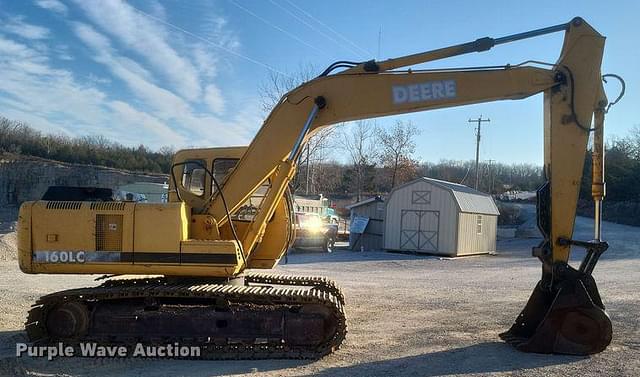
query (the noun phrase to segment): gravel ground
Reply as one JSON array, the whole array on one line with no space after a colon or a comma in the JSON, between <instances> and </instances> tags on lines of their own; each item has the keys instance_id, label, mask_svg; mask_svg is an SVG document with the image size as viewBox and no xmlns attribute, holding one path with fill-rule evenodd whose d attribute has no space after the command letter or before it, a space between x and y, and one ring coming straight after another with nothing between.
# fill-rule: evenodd
<instances>
[{"instance_id":1,"label":"gravel ground","mask_svg":"<svg viewBox=\"0 0 640 377\"><path fill-rule=\"evenodd\" d=\"M638 316L640 297L638 291L640 276L640 228L605 223L605 235L612 247L603 257L594 274L614 325L614 339L606 351L588 358L519 353L499 340L498 333L508 328L522 308L539 277L540 263L530 256L530 247L539 241L534 239L500 241L497 255L462 258L454 260L378 252L358 252L338 251L331 254L311 253L290 255L288 264L277 268L282 272L307 275L327 275L340 283L346 295L349 333L342 347L338 352L316 361L285 360L212 362L208 361L61 358L50 362L40 358L15 357L15 343L25 340L21 327L30 304L40 295L58 290L95 284L90 276L33 276L21 274L14 260L0 263L0 375L129 376L210 376L247 374L273 376L310 375L333 376L380 376L395 375L418 376L640 376L640 328ZM576 238L589 239L588 219L578 218Z\"/></svg>"},{"instance_id":2,"label":"gravel ground","mask_svg":"<svg viewBox=\"0 0 640 377\"><path fill-rule=\"evenodd\" d=\"M16 221L0 221L0 261L11 261L17 259L17 241L15 229L16 229Z\"/></svg>"}]
</instances>

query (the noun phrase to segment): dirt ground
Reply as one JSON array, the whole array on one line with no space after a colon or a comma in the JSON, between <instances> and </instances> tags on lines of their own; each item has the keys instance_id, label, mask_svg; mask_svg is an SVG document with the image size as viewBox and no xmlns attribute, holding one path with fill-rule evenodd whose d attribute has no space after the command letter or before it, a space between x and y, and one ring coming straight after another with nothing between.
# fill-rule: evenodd
<instances>
[{"instance_id":1,"label":"dirt ground","mask_svg":"<svg viewBox=\"0 0 640 377\"><path fill-rule=\"evenodd\" d=\"M638 316L640 305L640 228L606 223L604 233L611 246L594 273L614 326L614 339L606 351L590 357L577 357L519 353L499 340L498 333L508 328L523 306L539 277L541 264L530 256L530 247L539 241L534 239L500 241L497 255L462 258L453 260L379 252L360 252L338 251L331 254L292 254L289 263L278 267L281 272L309 275L326 275L340 283L347 299L348 336L339 351L320 360L214 361L61 358L50 362L39 358L15 358L15 343L26 340L21 327L30 304L40 295L62 289L95 284L89 276L28 276L20 273L16 261L0 261L0 375L65 376L164 376L213 376L228 375L303 376L310 375L333 376L582 376L640 376L640 324ZM590 239L588 220L579 217L576 238Z\"/></svg>"}]
</instances>

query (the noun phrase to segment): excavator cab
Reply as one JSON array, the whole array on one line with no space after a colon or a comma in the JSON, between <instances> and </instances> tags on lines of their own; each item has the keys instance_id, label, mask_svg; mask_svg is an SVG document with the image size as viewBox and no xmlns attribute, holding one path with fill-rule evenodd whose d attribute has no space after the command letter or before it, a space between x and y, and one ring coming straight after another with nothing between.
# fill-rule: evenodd
<instances>
[{"instance_id":1,"label":"excavator cab","mask_svg":"<svg viewBox=\"0 0 640 377\"><path fill-rule=\"evenodd\" d=\"M224 186L225 180L233 171L247 149L245 146L231 147L187 149L179 150L173 158L168 196L169 202L185 202L190 206L192 213L190 231L191 237L197 239L209 239L216 238L233 239L232 225L239 236L244 234L249 226L255 219L255 215L261 206L270 187L270 180L265 180L245 201L237 210L230 214L232 221L219 226L213 217L206 213L208 205ZM293 199L290 191L286 190L285 195L277 206L274 214L266 226L265 233L250 258L246 260L248 268L269 269L276 265L295 240L295 231L293 211Z\"/></svg>"},{"instance_id":2,"label":"excavator cab","mask_svg":"<svg viewBox=\"0 0 640 377\"><path fill-rule=\"evenodd\" d=\"M222 185L226 177L233 169L235 165L244 154L247 149L246 145L237 147L185 149L177 151L173 158L169 183L169 202L175 202L184 201L193 208L203 208L208 200L217 190L214 182L209 173L213 174L218 183Z\"/></svg>"}]
</instances>

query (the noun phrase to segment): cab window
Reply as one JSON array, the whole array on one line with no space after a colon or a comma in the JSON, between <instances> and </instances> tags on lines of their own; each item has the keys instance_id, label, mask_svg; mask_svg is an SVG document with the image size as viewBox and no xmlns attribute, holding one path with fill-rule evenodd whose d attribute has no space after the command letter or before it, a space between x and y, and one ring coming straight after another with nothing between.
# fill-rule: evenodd
<instances>
[{"instance_id":1,"label":"cab window","mask_svg":"<svg viewBox=\"0 0 640 377\"><path fill-rule=\"evenodd\" d=\"M198 196L203 196L205 192L205 180L206 176L204 166L204 161L198 160L194 160L192 161L188 161L183 165L182 184L183 188L187 191L192 193Z\"/></svg>"},{"instance_id":2,"label":"cab window","mask_svg":"<svg viewBox=\"0 0 640 377\"><path fill-rule=\"evenodd\" d=\"M220 158L214 160L213 165L213 174L217 182L222 186L226 177L232 171L239 160L230 158ZM213 185L213 192L218 191L214 183Z\"/></svg>"},{"instance_id":3,"label":"cab window","mask_svg":"<svg viewBox=\"0 0 640 377\"><path fill-rule=\"evenodd\" d=\"M268 178L248 199L237 211L236 213L231 216L235 219L246 221L252 221L257 214L259 208L261 207L265 197L270 188L270 184Z\"/></svg>"},{"instance_id":4,"label":"cab window","mask_svg":"<svg viewBox=\"0 0 640 377\"><path fill-rule=\"evenodd\" d=\"M232 219L243 221L252 221L261 205L270 187L270 182L268 180L260 186L236 212L231 215ZM227 176L232 172L239 160L240 159L228 158L219 158L214 160L213 165L213 174L217 182L222 186ZM214 192L218 191L217 190L214 184L213 191Z\"/></svg>"}]
</instances>

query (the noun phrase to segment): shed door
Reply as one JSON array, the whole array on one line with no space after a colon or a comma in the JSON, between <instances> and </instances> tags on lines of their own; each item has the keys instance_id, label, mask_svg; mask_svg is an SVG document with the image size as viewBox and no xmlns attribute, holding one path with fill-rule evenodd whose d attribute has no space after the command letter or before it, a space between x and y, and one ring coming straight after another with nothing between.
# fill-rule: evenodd
<instances>
[{"instance_id":1,"label":"shed door","mask_svg":"<svg viewBox=\"0 0 640 377\"><path fill-rule=\"evenodd\" d=\"M401 210L401 214L400 249L405 250L410 250L430 252L438 251L439 223L439 211L417 210Z\"/></svg>"}]
</instances>

